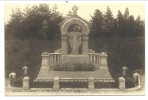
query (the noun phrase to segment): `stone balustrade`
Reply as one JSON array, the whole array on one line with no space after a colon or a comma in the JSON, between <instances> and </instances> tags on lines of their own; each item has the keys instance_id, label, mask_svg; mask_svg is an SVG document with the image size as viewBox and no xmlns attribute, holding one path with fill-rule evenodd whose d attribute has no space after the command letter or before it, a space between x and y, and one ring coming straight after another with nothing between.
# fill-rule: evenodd
<instances>
[{"instance_id":1,"label":"stone balustrade","mask_svg":"<svg viewBox=\"0 0 148 100\"><path fill-rule=\"evenodd\" d=\"M100 54L98 53L89 53L89 63L98 64L99 64L99 58Z\"/></svg>"},{"instance_id":2,"label":"stone balustrade","mask_svg":"<svg viewBox=\"0 0 148 100\"><path fill-rule=\"evenodd\" d=\"M52 63L56 63L60 62L61 53L49 53L49 62Z\"/></svg>"}]
</instances>

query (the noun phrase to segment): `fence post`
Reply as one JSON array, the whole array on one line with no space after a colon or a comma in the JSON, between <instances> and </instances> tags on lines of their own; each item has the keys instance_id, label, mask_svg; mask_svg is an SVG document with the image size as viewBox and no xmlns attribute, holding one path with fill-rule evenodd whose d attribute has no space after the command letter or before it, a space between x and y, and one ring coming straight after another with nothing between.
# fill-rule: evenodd
<instances>
[{"instance_id":1,"label":"fence post","mask_svg":"<svg viewBox=\"0 0 148 100\"><path fill-rule=\"evenodd\" d=\"M53 89L55 90L59 90L59 84L60 78L59 77L55 77L53 80L54 82Z\"/></svg>"},{"instance_id":2,"label":"fence post","mask_svg":"<svg viewBox=\"0 0 148 100\"><path fill-rule=\"evenodd\" d=\"M135 86L141 85L140 84L140 76L136 71L133 75L134 81Z\"/></svg>"},{"instance_id":3,"label":"fence post","mask_svg":"<svg viewBox=\"0 0 148 100\"><path fill-rule=\"evenodd\" d=\"M9 74L9 78L8 87L10 88L14 86L15 84L16 73L13 72Z\"/></svg>"},{"instance_id":4,"label":"fence post","mask_svg":"<svg viewBox=\"0 0 148 100\"><path fill-rule=\"evenodd\" d=\"M95 86L94 85L94 77L89 77L88 80L88 89L90 90L94 90Z\"/></svg>"},{"instance_id":5,"label":"fence post","mask_svg":"<svg viewBox=\"0 0 148 100\"><path fill-rule=\"evenodd\" d=\"M29 89L29 77L27 76L26 75L23 79L23 89Z\"/></svg>"},{"instance_id":6,"label":"fence post","mask_svg":"<svg viewBox=\"0 0 148 100\"><path fill-rule=\"evenodd\" d=\"M119 80L119 88L120 90L124 90L126 88L125 85L125 81L126 81L124 77L120 77L118 78Z\"/></svg>"}]
</instances>

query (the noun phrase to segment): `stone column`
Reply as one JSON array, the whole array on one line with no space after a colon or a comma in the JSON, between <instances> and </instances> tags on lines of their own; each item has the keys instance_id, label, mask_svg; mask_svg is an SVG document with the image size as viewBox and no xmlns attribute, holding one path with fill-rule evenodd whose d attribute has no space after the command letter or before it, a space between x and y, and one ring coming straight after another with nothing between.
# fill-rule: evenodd
<instances>
[{"instance_id":1,"label":"stone column","mask_svg":"<svg viewBox=\"0 0 148 100\"><path fill-rule=\"evenodd\" d=\"M23 89L29 89L29 77L27 76L26 75L23 79Z\"/></svg>"},{"instance_id":2,"label":"stone column","mask_svg":"<svg viewBox=\"0 0 148 100\"><path fill-rule=\"evenodd\" d=\"M124 77L117 78L119 79L119 88L120 90L124 90L126 88L125 85L125 81L126 81Z\"/></svg>"},{"instance_id":3,"label":"stone column","mask_svg":"<svg viewBox=\"0 0 148 100\"><path fill-rule=\"evenodd\" d=\"M88 89L90 90L94 90L95 86L94 85L94 77L89 77L88 80Z\"/></svg>"},{"instance_id":4,"label":"stone column","mask_svg":"<svg viewBox=\"0 0 148 100\"><path fill-rule=\"evenodd\" d=\"M99 64L100 59L100 55L98 53L97 55L97 64Z\"/></svg>"},{"instance_id":5,"label":"stone column","mask_svg":"<svg viewBox=\"0 0 148 100\"><path fill-rule=\"evenodd\" d=\"M104 52L103 51L100 55L99 59L100 61L99 60L100 67L107 67L107 57L108 55Z\"/></svg>"},{"instance_id":6,"label":"stone column","mask_svg":"<svg viewBox=\"0 0 148 100\"><path fill-rule=\"evenodd\" d=\"M62 45L61 43L62 49L62 54L67 54L68 52L68 43L67 36L62 36L61 38L62 42L61 40Z\"/></svg>"},{"instance_id":7,"label":"stone column","mask_svg":"<svg viewBox=\"0 0 148 100\"><path fill-rule=\"evenodd\" d=\"M82 40L82 54L84 55L88 54L88 36L86 36L84 37L83 35Z\"/></svg>"},{"instance_id":8,"label":"stone column","mask_svg":"<svg viewBox=\"0 0 148 100\"><path fill-rule=\"evenodd\" d=\"M92 63L96 64L96 55L94 53L93 57L94 55L94 60L93 58L94 62Z\"/></svg>"},{"instance_id":9,"label":"stone column","mask_svg":"<svg viewBox=\"0 0 148 100\"><path fill-rule=\"evenodd\" d=\"M59 84L60 78L59 77L55 77L53 80L54 82L53 89L55 90L59 90Z\"/></svg>"},{"instance_id":10,"label":"stone column","mask_svg":"<svg viewBox=\"0 0 148 100\"><path fill-rule=\"evenodd\" d=\"M92 63L92 54L89 55L90 63Z\"/></svg>"},{"instance_id":11,"label":"stone column","mask_svg":"<svg viewBox=\"0 0 148 100\"><path fill-rule=\"evenodd\" d=\"M57 54L57 62L61 62L60 61L59 57L60 58L59 56L61 55Z\"/></svg>"}]
</instances>

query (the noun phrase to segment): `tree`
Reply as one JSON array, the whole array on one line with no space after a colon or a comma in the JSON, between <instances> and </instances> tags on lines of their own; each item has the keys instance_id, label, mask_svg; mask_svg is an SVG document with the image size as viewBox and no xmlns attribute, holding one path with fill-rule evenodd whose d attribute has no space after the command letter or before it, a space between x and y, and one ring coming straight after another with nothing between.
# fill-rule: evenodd
<instances>
[{"instance_id":1,"label":"tree","mask_svg":"<svg viewBox=\"0 0 148 100\"><path fill-rule=\"evenodd\" d=\"M120 10L118 12L117 18L114 18L111 11L109 7L107 7L107 11L103 14L101 13L102 15L101 20L99 16L101 14L97 14L96 11L93 16L91 18L91 28L90 35L93 37L91 37L90 42L91 48L93 47L94 50L98 52L104 51L107 52L108 56L108 66L112 76L116 79L118 80L118 76L119 78L121 74L121 70L123 66L127 66L129 70L128 74L132 74L135 69L144 69L144 21L141 21L140 17L136 17L138 18L135 20L133 15L129 15L129 11L128 8L125 9L124 16ZM97 35L91 35L91 34L96 34L96 33L100 35L101 34L103 35L103 37L95 36ZM101 26L101 32L100 31L100 27L98 26ZM100 21L97 20L99 19Z\"/></svg>"},{"instance_id":2,"label":"tree","mask_svg":"<svg viewBox=\"0 0 148 100\"><path fill-rule=\"evenodd\" d=\"M114 23L113 25L114 21L114 19L111 11L109 6L107 6L107 10L104 16L104 24L107 30L106 31L108 32L112 30L114 26L113 27Z\"/></svg>"},{"instance_id":3,"label":"tree","mask_svg":"<svg viewBox=\"0 0 148 100\"><path fill-rule=\"evenodd\" d=\"M39 5L35 5L30 8L27 7L23 12L18 9L19 10L14 11L14 13L12 13L11 18L7 25L6 33L6 37L11 37L11 39L43 39L41 34L40 31L42 28L42 24L43 20L47 20L49 25L48 29L49 31L48 35L48 39L53 39L49 37L51 37L58 34L59 36L60 34L58 23L60 23L63 19L62 14L61 14L55 9L57 9L54 5L54 8L52 9L49 8L49 5L45 4L41 4Z\"/></svg>"},{"instance_id":4,"label":"tree","mask_svg":"<svg viewBox=\"0 0 148 100\"><path fill-rule=\"evenodd\" d=\"M103 15L101 11L97 9L96 9L93 16L90 17L92 18L91 21L90 33L90 37L97 37L95 38L102 36L102 29L103 19Z\"/></svg>"},{"instance_id":5,"label":"tree","mask_svg":"<svg viewBox=\"0 0 148 100\"><path fill-rule=\"evenodd\" d=\"M61 47L59 47L60 41L60 28L58 24L59 23L63 20L63 18L62 14L58 12L56 7L54 5L54 8L50 8L49 5L45 4L41 4L39 5L35 5L30 8L26 7L23 12L19 9L13 10L13 12L9 21L6 25L5 23L5 57L6 63L5 67L7 70L6 75L8 76L9 73L13 71L14 71L17 73L20 68L25 65L30 68L31 73L34 73L34 70L38 70L40 69L41 53L45 51L50 52L56 51L54 50ZM47 33L48 37L48 39L45 46L43 44L43 36L40 31L42 30L42 24L44 20L47 20L48 22L48 28L49 32ZM56 45L56 47L53 46ZM36 75L38 74L33 74Z\"/></svg>"},{"instance_id":6,"label":"tree","mask_svg":"<svg viewBox=\"0 0 148 100\"><path fill-rule=\"evenodd\" d=\"M115 31L114 29L115 25L114 27L115 23L114 20L115 22L115 20L113 16L112 11L111 11L109 6L107 6L107 9L104 15L103 25L104 29L103 27L105 37L110 37L114 36L116 32Z\"/></svg>"},{"instance_id":7,"label":"tree","mask_svg":"<svg viewBox=\"0 0 148 100\"><path fill-rule=\"evenodd\" d=\"M117 17L117 24L118 36L122 36L124 33L123 34L125 27L124 17L120 10L119 9Z\"/></svg>"},{"instance_id":8,"label":"tree","mask_svg":"<svg viewBox=\"0 0 148 100\"><path fill-rule=\"evenodd\" d=\"M144 21L142 21L140 16L137 16L136 20L135 21L135 33L137 37L144 37L144 33L146 33L143 31L145 30L144 26L145 28Z\"/></svg>"},{"instance_id":9,"label":"tree","mask_svg":"<svg viewBox=\"0 0 148 100\"><path fill-rule=\"evenodd\" d=\"M123 15L119 9L117 17L117 23L118 21L117 25L119 29L123 29L122 28L124 24L124 20Z\"/></svg>"},{"instance_id":10,"label":"tree","mask_svg":"<svg viewBox=\"0 0 148 100\"><path fill-rule=\"evenodd\" d=\"M129 16L129 12L128 8L126 8L124 14L124 20L128 20Z\"/></svg>"}]
</instances>

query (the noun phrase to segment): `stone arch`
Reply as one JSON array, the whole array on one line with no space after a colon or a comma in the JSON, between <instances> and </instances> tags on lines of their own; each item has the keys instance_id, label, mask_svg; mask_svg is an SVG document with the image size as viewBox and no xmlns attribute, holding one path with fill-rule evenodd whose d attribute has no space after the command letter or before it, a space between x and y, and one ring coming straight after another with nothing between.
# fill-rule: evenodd
<instances>
[{"instance_id":1,"label":"stone arch","mask_svg":"<svg viewBox=\"0 0 148 100\"><path fill-rule=\"evenodd\" d=\"M82 30L83 37L84 36L88 36L89 32L89 28L87 24L88 23L86 23L82 20L78 18L72 18L68 20L64 23L63 24L61 28L61 31L62 35L66 35L68 32L69 25L70 26L74 24L77 24L81 26Z\"/></svg>"}]
</instances>

